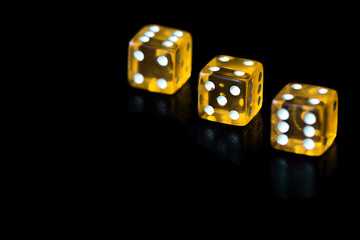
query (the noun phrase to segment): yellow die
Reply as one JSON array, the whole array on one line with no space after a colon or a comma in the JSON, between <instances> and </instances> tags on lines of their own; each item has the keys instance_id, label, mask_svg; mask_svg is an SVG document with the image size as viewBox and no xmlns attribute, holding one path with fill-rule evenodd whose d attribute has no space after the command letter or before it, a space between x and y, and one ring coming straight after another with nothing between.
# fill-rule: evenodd
<instances>
[{"instance_id":1,"label":"yellow die","mask_svg":"<svg viewBox=\"0 0 360 240\"><path fill-rule=\"evenodd\" d=\"M212 59L201 71L199 75L198 90L198 113L201 118L222 123L241 126L248 124L254 116L258 113L262 106L263 98L263 79L264 75L263 66L260 62L252 60L224 55L219 55Z\"/></svg>"},{"instance_id":2,"label":"yellow die","mask_svg":"<svg viewBox=\"0 0 360 240\"><path fill-rule=\"evenodd\" d=\"M289 83L276 95L272 102L271 109L271 144L275 149L312 156L317 156L321 155L330 147L336 136L337 131L338 113L338 95L335 89L300 83Z\"/></svg>"},{"instance_id":3,"label":"yellow die","mask_svg":"<svg viewBox=\"0 0 360 240\"><path fill-rule=\"evenodd\" d=\"M144 89L152 92L156 92L166 94L173 94L184 85L191 75L192 53L192 38L190 33L183 30L152 24L144 26L129 42L128 57L128 78L129 84L133 87Z\"/></svg>"}]
</instances>

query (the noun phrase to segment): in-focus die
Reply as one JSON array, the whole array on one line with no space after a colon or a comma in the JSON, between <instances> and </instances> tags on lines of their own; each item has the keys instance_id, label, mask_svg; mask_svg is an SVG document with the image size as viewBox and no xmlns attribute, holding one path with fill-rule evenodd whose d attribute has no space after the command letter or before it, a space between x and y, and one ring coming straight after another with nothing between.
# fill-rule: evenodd
<instances>
[{"instance_id":1,"label":"in-focus die","mask_svg":"<svg viewBox=\"0 0 360 240\"><path fill-rule=\"evenodd\" d=\"M201 118L222 123L241 126L248 124L254 116L258 113L261 108L263 100L263 81L264 75L263 66L260 62L252 60L224 55L219 55L212 59L201 71L199 75L198 90L198 113Z\"/></svg>"},{"instance_id":2,"label":"in-focus die","mask_svg":"<svg viewBox=\"0 0 360 240\"><path fill-rule=\"evenodd\" d=\"M322 154L327 150L334 140L337 132L338 112L338 95L336 91L329 88L306 84L298 83L289 83L276 95L272 102L271 111L271 144L275 149L312 156L318 156Z\"/></svg>"},{"instance_id":3,"label":"in-focus die","mask_svg":"<svg viewBox=\"0 0 360 240\"><path fill-rule=\"evenodd\" d=\"M144 26L129 42L128 57L128 78L129 84L133 87L144 89L152 92L156 92L166 94L172 94L182 87L189 78L191 74L192 52L192 38L190 33L183 30L153 24Z\"/></svg>"}]
</instances>

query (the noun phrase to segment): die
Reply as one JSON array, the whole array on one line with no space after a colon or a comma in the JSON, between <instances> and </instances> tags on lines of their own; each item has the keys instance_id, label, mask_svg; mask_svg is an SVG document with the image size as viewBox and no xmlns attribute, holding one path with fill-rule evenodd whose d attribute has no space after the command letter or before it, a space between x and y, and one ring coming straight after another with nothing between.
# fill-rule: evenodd
<instances>
[{"instance_id":1,"label":"die","mask_svg":"<svg viewBox=\"0 0 360 240\"><path fill-rule=\"evenodd\" d=\"M335 138L337 133L338 111L338 95L336 90L324 87L299 83L289 83L278 93L272 101L271 110L271 132L270 136L271 144L275 149L312 156L320 156L330 147Z\"/></svg>"},{"instance_id":2,"label":"die","mask_svg":"<svg viewBox=\"0 0 360 240\"><path fill-rule=\"evenodd\" d=\"M173 94L185 84L191 75L192 55L192 38L190 33L183 30L152 24L144 26L139 32L138 31L129 43L128 54L128 82L133 87L164 94Z\"/></svg>"},{"instance_id":3,"label":"die","mask_svg":"<svg viewBox=\"0 0 360 240\"><path fill-rule=\"evenodd\" d=\"M218 55L209 62L201 71L199 75L198 88L198 114L201 118L230 125L244 126L248 124L254 116L258 113L262 106L263 98L263 80L264 76L263 66L260 62L248 59L235 57L226 55Z\"/></svg>"}]
</instances>

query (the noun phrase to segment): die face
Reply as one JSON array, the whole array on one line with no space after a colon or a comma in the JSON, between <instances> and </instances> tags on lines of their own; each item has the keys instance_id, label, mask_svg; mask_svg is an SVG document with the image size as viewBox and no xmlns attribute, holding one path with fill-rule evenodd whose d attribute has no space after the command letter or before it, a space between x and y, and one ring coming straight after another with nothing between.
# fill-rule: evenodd
<instances>
[{"instance_id":1,"label":"die face","mask_svg":"<svg viewBox=\"0 0 360 240\"><path fill-rule=\"evenodd\" d=\"M192 48L192 39L190 33L182 30L151 24L145 26L133 37L129 43L128 58L128 80L130 85L137 88L145 89L149 91L167 94L172 94L178 90L187 81L191 74Z\"/></svg>"},{"instance_id":2,"label":"die face","mask_svg":"<svg viewBox=\"0 0 360 240\"><path fill-rule=\"evenodd\" d=\"M336 136L337 129L338 103L338 96L336 91L332 89L313 85L296 83L289 83L280 91L272 101L271 112L271 145L275 148L280 150L313 156L318 156L324 153L330 147Z\"/></svg>"},{"instance_id":3,"label":"die face","mask_svg":"<svg viewBox=\"0 0 360 240\"><path fill-rule=\"evenodd\" d=\"M201 71L199 75L198 92L198 113L201 118L222 123L241 126L248 124L261 108L263 95L263 67L261 63L256 61L224 55L219 55L210 61Z\"/></svg>"}]
</instances>

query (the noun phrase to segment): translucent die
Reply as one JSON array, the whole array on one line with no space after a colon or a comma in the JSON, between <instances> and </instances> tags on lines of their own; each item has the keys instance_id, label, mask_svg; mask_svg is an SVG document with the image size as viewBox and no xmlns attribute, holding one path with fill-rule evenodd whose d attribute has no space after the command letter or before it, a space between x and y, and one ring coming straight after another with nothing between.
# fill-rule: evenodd
<instances>
[{"instance_id":1,"label":"translucent die","mask_svg":"<svg viewBox=\"0 0 360 240\"><path fill-rule=\"evenodd\" d=\"M192 53L192 36L186 31L154 24L150 24L145 26L133 37L129 43L128 56L128 78L129 84L133 87L144 89L152 92L156 92L166 94L173 94L184 85L191 75Z\"/></svg>"},{"instance_id":2,"label":"translucent die","mask_svg":"<svg viewBox=\"0 0 360 240\"><path fill-rule=\"evenodd\" d=\"M330 147L336 136L337 131L338 113L338 95L336 91L329 88L306 84L298 83L289 83L276 95L272 102L271 111L271 144L275 149L312 156L317 156L321 155Z\"/></svg>"},{"instance_id":3,"label":"translucent die","mask_svg":"<svg viewBox=\"0 0 360 240\"><path fill-rule=\"evenodd\" d=\"M241 126L247 125L251 120L261 109L263 98L263 65L259 62L252 60L224 55L219 55L210 61L201 71L199 75L198 90L198 113L201 118L222 123Z\"/></svg>"}]
</instances>

